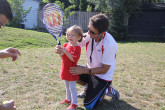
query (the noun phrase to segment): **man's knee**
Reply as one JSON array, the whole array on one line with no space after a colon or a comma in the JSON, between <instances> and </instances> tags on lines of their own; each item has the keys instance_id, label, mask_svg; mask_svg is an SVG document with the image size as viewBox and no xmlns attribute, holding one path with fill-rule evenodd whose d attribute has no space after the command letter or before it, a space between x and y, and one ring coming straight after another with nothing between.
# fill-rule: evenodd
<instances>
[{"instance_id":1,"label":"man's knee","mask_svg":"<svg viewBox=\"0 0 165 110\"><path fill-rule=\"evenodd\" d=\"M76 83L81 84L79 85L85 86L87 83L83 81L79 80L77 80Z\"/></svg>"}]
</instances>

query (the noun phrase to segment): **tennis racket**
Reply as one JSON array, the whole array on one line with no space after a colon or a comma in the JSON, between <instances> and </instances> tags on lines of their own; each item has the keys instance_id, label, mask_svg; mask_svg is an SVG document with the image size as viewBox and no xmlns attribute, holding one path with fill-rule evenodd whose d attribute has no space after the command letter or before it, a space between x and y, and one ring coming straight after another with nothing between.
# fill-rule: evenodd
<instances>
[{"instance_id":1,"label":"tennis racket","mask_svg":"<svg viewBox=\"0 0 165 110\"><path fill-rule=\"evenodd\" d=\"M42 13L42 17L43 23L45 26L45 27L50 34L55 38L58 43L58 45L61 45L60 41L62 32L63 31L64 23L64 15L62 10L57 4L51 3L46 4L43 8Z\"/></svg>"}]
</instances>

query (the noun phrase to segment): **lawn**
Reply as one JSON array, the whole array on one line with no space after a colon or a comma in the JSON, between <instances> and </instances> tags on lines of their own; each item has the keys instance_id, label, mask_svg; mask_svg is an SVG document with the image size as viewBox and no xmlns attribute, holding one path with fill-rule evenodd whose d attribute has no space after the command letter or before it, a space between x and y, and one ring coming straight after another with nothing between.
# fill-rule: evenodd
<instances>
[{"instance_id":1,"label":"lawn","mask_svg":"<svg viewBox=\"0 0 165 110\"><path fill-rule=\"evenodd\" d=\"M65 89L63 81L59 79L58 75L61 65L61 60L59 56L54 53L54 47L57 43L55 41L53 37L46 33L37 32L29 30L25 30L13 28L5 28L0 30L0 48L2 49L10 46L19 48L22 54L23 55L16 60L18 61L12 62L10 58L6 59L0 59L0 102L7 100L14 99L18 110L65 110L69 105L61 105L58 103L65 98ZM153 42L118 42L119 48L117 54L117 64L113 80L113 86L119 91L121 96L119 101L112 102L110 98L106 96L102 102L96 110L165 110L165 43ZM85 65L86 63L85 53L85 49L83 49L79 63ZM85 110L83 106L83 99L78 99L78 103L79 107L77 110ZM81 86L77 85L78 94L81 91ZM21 43L25 40L22 39L28 39L28 43ZM36 39L36 43L32 43L35 41Z\"/></svg>"}]
</instances>

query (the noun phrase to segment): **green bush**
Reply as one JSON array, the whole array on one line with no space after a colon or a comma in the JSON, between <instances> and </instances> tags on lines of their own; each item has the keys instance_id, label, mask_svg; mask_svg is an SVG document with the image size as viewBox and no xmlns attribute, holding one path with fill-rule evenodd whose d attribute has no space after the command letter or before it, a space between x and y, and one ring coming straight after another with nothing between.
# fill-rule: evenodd
<instances>
[{"instance_id":1,"label":"green bush","mask_svg":"<svg viewBox=\"0 0 165 110\"><path fill-rule=\"evenodd\" d=\"M22 23L27 20L25 19L26 15L30 12L31 8L30 6L27 10L25 10L23 8L24 0L8 0L11 5L12 11L14 16L12 21L8 23L8 26L15 27L19 28L21 23Z\"/></svg>"},{"instance_id":2,"label":"green bush","mask_svg":"<svg viewBox=\"0 0 165 110\"><path fill-rule=\"evenodd\" d=\"M109 15L110 21L110 26L109 31L113 36L114 38L119 40L123 40L127 38L127 26L125 22L125 18L128 14L130 16L137 15L139 11L139 8L141 4L141 0L88 0L88 2L90 2L94 4L95 4L95 10L100 11L104 13L107 13Z\"/></svg>"}]
</instances>

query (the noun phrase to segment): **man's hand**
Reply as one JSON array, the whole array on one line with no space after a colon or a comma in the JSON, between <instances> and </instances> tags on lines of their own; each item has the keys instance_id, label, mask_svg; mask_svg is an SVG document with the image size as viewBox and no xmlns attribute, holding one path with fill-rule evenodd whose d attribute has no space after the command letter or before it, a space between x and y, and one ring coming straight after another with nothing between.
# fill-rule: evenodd
<instances>
[{"instance_id":1,"label":"man's hand","mask_svg":"<svg viewBox=\"0 0 165 110\"><path fill-rule=\"evenodd\" d=\"M103 74L107 73L111 66L112 65L108 65L102 64L102 66L100 67L91 68L91 72L88 70L90 69L83 66L79 66L79 65L76 67L71 67L70 69L70 73L72 73L72 75L88 74Z\"/></svg>"},{"instance_id":2,"label":"man's hand","mask_svg":"<svg viewBox=\"0 0 165 110\"><path fill-rule=\"evenodd\" d=\"M85 74L89 74L89 69L87 68L81 67L83 66L79 66L77 67L71 67L70 69L70 73L72 73L72 75L76 75Z\"/></svg>"},{"instance_id":3,"label":"man's hand","mask_svg":"<svg viewBox=\"0 0 165 110\"><path fill-rule=\"evenodd\" d=\"M12 61L18 60L17 59L18 55L21 56L21 54L18 49L14 48L10 48L12 47L5 49L1 51L0 52L0 58L5 58L12 57Z\"/></svg>"}]
</instances>

